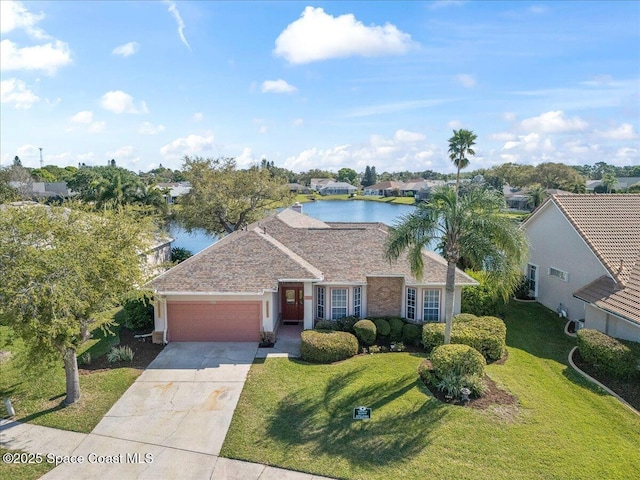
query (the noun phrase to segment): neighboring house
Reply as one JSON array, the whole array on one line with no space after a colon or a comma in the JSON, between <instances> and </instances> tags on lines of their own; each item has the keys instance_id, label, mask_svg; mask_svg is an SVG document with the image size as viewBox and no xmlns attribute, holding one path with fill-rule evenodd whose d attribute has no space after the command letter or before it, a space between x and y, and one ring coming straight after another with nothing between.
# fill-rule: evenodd
<instances>
[{"instance_id":1,"label":"neighboring house","mask_svg":"<svg viewBox=\"0 0 640 480\"><path fill-rule=\"evenodd\" d=\"M311 178L309 188L310 188L315 191L318 191L330 182L335 182L335 178Z\"/></svg>"},{"instance_id":2,"label":"neighboring house","mask_svg":"<svg viewBox=\"0 0 640 480\"><path fill-rule=\"evenodd\" d=\"M281 322L298 322L310 330L318 319L335 320L352 314L359 317L396 316L405 317L416 323L444 321L444 291L447 267L446 261L435 253L423 251L424 277L418 281L411 272L405 254L393 263L384 257L384 246L387 239L387 227L380 223L326 223L290 209L286 209L229 235L149 282L155 297L155 342L180 341L259 341L263 335L272 339ZM458 269L456 279L454 312L459 313L462 285L477 285L476 281Z\"/></svg>"},{"instance_id":3,"label":"neighboring house","mask_svg":"<svg viewBox=\"0 0 640 480\"><path fill-rule=\"evenodd\" d=\"M57 200L62 200L69 197L71 195L66 183L67 182L13 182L13 181L8 184L13 188L17 189L25 198L29 198L33 200L50 199Z\"/></svg>"},{"instance_id":4,"label":"neighboring house","mask_svg":"<svg viewBox=\"0 0 640 480\"><path fill-rule=\"evenodd\" d=\"M625 190L634 185L640 182L640 177L616 177L617 184L611 188L617 191ZM603 185L601 180L586 180L586 190L592 192L595 188Z\"/></svg>"},{"instance_id":5,"label":"neighboring house","mask_svg":"<svg viewBox=\"0 0 640 480\"><path fill-rule=\"evenodd\" d=\"M565 312L568 318L574 320L583 320L585 327L599 330L611 336L640 342L640 194L567 194L550 196L523 224L531 244L529 261L526 270L532 292L539 302L551 309Z\"/></svg>"},{"instance_id":6,"label":"neighboring house","mask_svg":"<svg viewBox=\"0 0 640 480\"><path fill-rule=\"evenodd\" d=\"M322 195L331 195L352 194L357 192L357 188L349 183L343 182L335 182L331 181L320 187L317 191Z\"/></svg>"},{"instance_id":7,"label":"neighboring house","mask_svg":"<svg viewBox=\"0 0 640 480\"><path fill-rule=\"evenodd\" d=\"M146 257L147 272L150 276L159 274L167 270L168 266L171 261L171 253L172 243L174 239L170 237L158 234L154 237L148 250L144 254L145 259Z\"/></svg>"},{"instance_id":8,"label":"neighboring house","mask_svg":"<svg viewBox=\"0 0 640 480\"><path fill-rule=\"evenodd\" d=\"M192 187L190 182L183 182L159 183L155 187L168 192L165 194L167 201L167 203L172 204L178 202L179 198L189 193Z\"/></svg>"},{"instance_id":9,"label":"neighboring house","mask_svg":"<svg viewBox=\"0 0 640 480\"><path fill-rule=\"evenodd\" d=\"M417 192L414 197L416 202L421 201L427 201L430 199L432 192L434 188L441 187L447 184L444 180L426 180L423 186Z\"/></svg>"},{"instance_id":10,"label":"neighboring house","mask_svg":"<svg viewBox=\"0 0 640 480\"><path fill-rule=\"evenodd\" d=\"M394 190L399 191L401 183L396 181L383 181L367 187L363 191L364 195L387 196L392 195Z\"/></svg>"},{"instance_id":11,"label":"neighboring house","mask_svg":"<svg viewBox=\"0 0 640 480\"><path fill-rule=\"evenodd\" d=\"M298 183L288 183L287 186L288 187L290 192L295 193L299 193L304 194L311 193L311 189L310 188L305 186Z\"/></svg>"}]
</instances>

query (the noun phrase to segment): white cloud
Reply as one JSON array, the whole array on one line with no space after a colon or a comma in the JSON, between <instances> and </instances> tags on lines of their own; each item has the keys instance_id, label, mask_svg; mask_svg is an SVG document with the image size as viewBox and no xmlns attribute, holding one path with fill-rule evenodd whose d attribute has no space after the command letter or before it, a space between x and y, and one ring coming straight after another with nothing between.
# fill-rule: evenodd
<instances>
[{"instance_id":1,"label":"white cloud","mask_svg":"<svg viewBox=\"0 0 640 480\"><path fill-rule=\"evenodd\" d=\"M165 127L161 124L157 125L153 125L153 124L149 122L145 122L140 125L138 129L138 133L148 135L155 135L164 131Z\"/></svg>"},{"instance_id":2,"label":"white cloud","mask_svg":"<svg viewBox=\"0 0 640 480\"><path fill-rule=\"evenodd\" d=\"M26 144L21 146L16 150L16 154L20 157L38 156L39 159L39 147L36 146L31 144Z\"/></svg>"},{"instance_id":3,"label":"white cloud","mask_svg":"<svg viewBox=\"0 0 640 480\"><path fill-rule=\"evenodd\" d=\"M425 135L419 133L407 131L400 129L396 131L396 132L394 137L396 141L403 142L413 142L422 141L426 139Z\"/></svg>"},{"instance_id":4,"label":"white cloud","mask_svg":"<svg viewBox=\"0 0 640 480\"><path fill-rule=\"evenodd\" d=\"M161 155L166 159L174 159L182 157L186 155L200 155L213 149L214 139L213 135L209 134L205 137L193 134L186 137L179 138L168 144L167 144L160 148Z\"/></svg>"},{"instance_id":5,"label":"white cloud","mask_svg":"<svg viewBox=\"0 0 640 480\"><path fill-rule=\"evenodd\" d=\"M120 90L115 91L110 91L104 94L101 100L101 104L103 108L114 113L119 114L125 113L130 114L144 114L149 113L145 102L141 101L136 105L132 96Z\"/></svg>"},{"instance_id":6,"label":"white cloud","mask_svg":"<svg viewBox=\"0 0 640 480\"><path fill-rule=\"evenodd\" d=\"M178 26L178 33L181 40L184 45L190 50L192 50L184 34L185 24L178 10L174 1L164 0L164 3L168 5L168 10L174 18Z\"/></svg>"},{"instance_id":7,"label":"white cloud","mask_svg":"<svg viewBox=\"0 0 640 480\"><path fill-rule=\"evenodd\" d=\"M587 122L578 117L566 118L564 111L558 111L552 111L544 113L539 116L525 119L521 121L521 126L524 130L528 130L536 132L555 133L560 133L582 131L589 127Z\"/></svg>"},{"instance_id":8,"label":"white cloud","mask_svg":"<svg viewBox=\"0 0 640 480\"><path fill-rule=\"evenodd\" d=\"M105 157L107 160L114 159L116 160L116 164L120 166L127 165L137 164L140 160L140 156L137 156L135 148L132 146L122 146L114 151L110 151L106 152Z\"/></svg>"},{"instance_id":9,"label":"white cloud","mask_svg":"<svg viewBox=\"0 0 640 480\"><path fill-rule=\"evenodd\" d=\"M70 51L68 45L64 42L57 40L41 45L21 48L16 44L7 39L0 41L0 65L2 70L31 70L42 71L50 75L54 75L58 68L65 66L71 63Z\"/></svg>"},{"instance_id":10,"label":"white cloud","mask_svg":"<svg viewBox=\"0 0 640 480\"><path fill-rule=\"evenodd\" d=\"M261 125L259 128L258 132L261 134L265 134L268 133L268 127L265 125Z\"/></svg>"},{"instance_id":11,"label":"white cloud","mask_svg":"<svg viewBox=\"0 0 640 480\"><path fill-rule=\"evenodd\" d=\"M474 76L469 74L460 74L455 76L455 80L463 86L463 87L468 88L472 88L476 86L477 82Z\"/></svg>"},{"instance_id":12,"label":"white cloud","mask_svg":"<svg viewBox=\"0 0 640 480\"><path fill-rule=\"evenodd\" d=\"M452 120L447 123L447 127L450 129L460 129L462 126L462 122L459 120Z\"/></svg>"},{"instance_id":13,"label":"white cloud","mask_svg":"<svg viewBox=\"0 0 640 480\"><path fill-rule=\"evenodd\" d=\"M371 57L375 56L404 54L409 50L413 43L410 35L401 31L394 25L387 23L383 26L366 26L355 18L353 14L347 14L335 17L324 12L323 8L314 8L307 5L300 18L289 24L276 40L274 54L285 58L289 63L302 64L334 58L343 58L355 56Z\"/></svg>"},{"instance_id":14,"label":"white cloud","mask_svg":"<svg viewBox=\"0 0 640 480\"><path fill-rule=\"evenodd\" d=\"M34 103L40 102L40 98L27 88L26 84L21 80L14 78L3 80L0 84L0 99L1 103L6 103L13 104L14 108L26 110L32 107Z\"/></svg>"},{"instance_id":15,"label":"white cloud","mask_svg":"<svg viewBox=\"0 0 640 480\"><path fill-rule=\"evenodd\" d=\"M88 132L91 133L100 133L104 130L106 126L106 122L102 121L95 121L97 122L93 122L89 125Z\"/></svg>"},{"instance_id":16,"label":"white cloud","mask_svg":"<svg viewBox=\"0 0 640 480\"><path fill-rule=\"evenodd\" d=\"M77 123L90 124L93 120L93 112L91 111L80 111L71 117L71 121L75 123Z\"/></svg>"},{"instance_id":17,"label":"white cloud","mask_svg":"<svg viewBox=\"0 0 640 480\"><path fill-rule=\"evenodd\" d=\"M204 115L202 112L198 112L193 115L193 121L196 122L200 122L204 119Z\"/></svg>"},{"instance_id":18,"label":"white cloud","mask_svg":"<svg viewBox=\"0 0 640 480\"><path fill-rule=\"evenodd\" d=\"M373 116L418 109L436 106L449 102L449 100L443 99L428 99L426 100L412 100L387 104L372 105L364 107L358 107L347 112L343 116L347 118Z\"/></svg>"},{"instance_id":19,"label":"white cloud","mask_svg":"<svg viewBox=\"0 0 640 480\"><path fill-rule=\"evenodd\" d=\"M240 155L236 156L235 158L237 165L241 168L245 168L257 163L258 159L254 157L252 149L249 147L245 147Z\"/></svg>"},{"instance_id":20,"label":"white cloud","mask_svg":"<svg viewBox=\"0 0 640 480\"><path fill-rule=\"evenodd\" d=\"M115 48L111 53L115 55L120 55L124 57L127 57L134 54L139 50L140 46L137 42L133 41L119 46Z\"/></svg>"},{"instance_id":21,"label":"white cloud","mask_svg":"<svg viewBox=\"0 0 640 480\"><path fill-rule=\"evenodd\" d=\"M280 79L276 80L267 80L262 83L261 90L264 93L291 93L297 91L297 88L291 85L284 80Z\"/></svg>"},{"instance_id":22,"label":"white cloud","mask_svg":"<svg viewBox=\"0 0 640 480\"><path fill-rule=\"evenodd\" d=\"M499 132L497 133L491 134L490 138L497 141L504 142L515 140L516 136L516 135L510 132Z\"/></svg>"},{"instance_id":23,"label":"white cloud","mask_svg":"<svg viewBox=\"0 0 640 480\"><path fill-rule=\"evenodd\" d=\"M511 112L504 112L503 114L503 118L507 121L512 121L516 120L517 116L515 113Z\"/></svg>"},{"instance_id":24,"label":"white cloud","mask_svg":"<svg viewBox=\"0 0 640 480\"><path fill-rule=\"evenodd\" d=\"M34 14L30 13L24 5L18 1L4 0L0 2L0 32L5 34L17 29L23 29L31 36L38 39L47 38L47 35L40 29L34 26L44 18L44 13Z\"/></svg>"},{"instance_id":25,"label":"white cloud","mask_svg":"<svg viewBox=\"0 0 640 480\"><path fill-rule=\"evenodd\" d=\"M292 121L292 126L296 127L301 126L304 124L304 120L301 118L297 118Z\"/></svg>"},{"instance_id":26,"label":"white cloud","mask_svg":"<svg viewBox=\"0 0 640 480\"><path fill-rule=\"evenodd\" d=\"M633 125L628 123L624 123L618 127L610 130L597 132L597 135L602 138L613 140L618 140L622 141L629 140L634 140L638 138L638 135L635 131Z\"/></svg>"}]
</instances>

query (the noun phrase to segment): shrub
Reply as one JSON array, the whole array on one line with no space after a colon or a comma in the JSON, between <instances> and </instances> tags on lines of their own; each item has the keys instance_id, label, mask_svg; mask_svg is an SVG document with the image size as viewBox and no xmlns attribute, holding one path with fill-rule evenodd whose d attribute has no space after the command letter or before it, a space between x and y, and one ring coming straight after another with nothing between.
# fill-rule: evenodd
<instances>
[{"instance_id":1,"label":"shrub","mask_svg":"<svg viewBox=\"0 0 640 480\"><path fill-rule=\"evenodd\" d=\"M473 322L473 321L478 319L478 316L474 314L470 313L462 313L458 314L453 317L453 322L462 323L468 323Z\"/></svg>"},{"instance_id":2,"label":"shrub","mask_svg":"<svg viewBox=\"0 0 640 480\"><path fill-rule=\"evenodd\" d=\"M531 298L529 294L530 290L530 286L529 281L525 275L522 275L514 291L514 296L518 299L522 299L526 300Z\"/></svg>"},{"instance_id":3,"label":"shrub","mask_svg":"<svg viewBox=\"0 0 640 480\"><path fill-rule=\"evenodd\" d=\"M326 320L318 320L315 324L315 329L318 330L336 330L337 326L335 322L334 321Z\"/></svg>"},{"instance_id":4,"label":"shrub","mask_svg":"<svg viewBox=\"0 0 640 480\"><path fill-rule=\"evenodd\" d=\"M389 323L386 319L382 318L378 318L374 320L373 320L376 326L377 331L377 335L385 337L389 335L390 333L391 328Z\"/></svg>"},{"instance_id":5,"label":"shrub","mask_svg":"<svg viewBox=\"0 0 640 480\"><path fill-rule=\"evenodd\" d=\"M425 349L428 353L438 346L443 344L444 340L445 323L427 323L423 325L422 336L422 341Z\"/></svg>"},{"instance_id":6,"label":"shrub","mask_svg":"<svg viewBox=\"0 0 640 480\"><path fill-rule=\"evenodd\" d=\"M82 363L85 365L90 365L92 360L91 355L92 354L88 351L84 353L81 356Z\"/></svg>"},{"instance_id":7,"label":"shrub","mask_svg":"<svg viewBox=\"0 0 640 480\"><path fill-rule=\"evenodd\" d=\"M402 352L405 350L405 346L403 342L396 342L390 344L389 351L394 352Z\"/></svg>"},{"instance_id":8,"label":"shrub","mask_svg":"<svg viewBox=\"0 0 640 480\"><path fill-rule=\"evenodd\" d=\"M344 317L339 319L335 321L336 326L335 330L346 332L354 334L355 333L354 328L355 323L359 322L359 318L354 316L350 316L348 317Z\"/></svg>"},{"instance_id":9,"label":"shrub","mask_svg":"<svg viewBox=\"0 0 640 480\"><path fill-rule=\"evenodd\" d=\"M467 375L461 377L461 384L465 387L470 388L472 396L478 397L482 396L487 392L487 387L482 377L478 375Z\"/></svg>"},{"instance_id":10,"label":"shrub","mask_svg":"<svg viewBox=\"0 0 640 480\"><path fill-rule=\"evenodd\" d=\"M421 327L418 325L408 323L403 326L402 335L402 339L403 343L411 345L416 345L420 343L421 333Z\"/></svg>"},{"instance_id":11,"label":"shrub","mask_svg":"<svg viewBox=\"0 0 640 480\"><path fill-rule=\"evenodd\" d=\"M356 337L365 345L371 345L375 342L376 336L376 327L373 321L365 319L362 320L360 320L354 324L354 329Z\"/></svg>"},{"instance_id":12,"label":"shrub","mask_svg":"<svg viewBox=\"0 0 640 480\"><path fill-rule=\"evenodd\" d=\"M172 247L171 250L171 262L178 264L194 255L190 250L180 247Z\"/></svg>"},{"instance_id":13,"label":"shrub","mask_svg":"<svg viewBox=\"0 0 640 480\"><path fill-rule=\"evenodd\" d=\"M329 363L339 361L353 356L358 353L358 342L355 336L347 332L323 330L307 330L302 332L301 337L301 345L300 349L302 359L315 362L324 363Z\"/></svg>"},{"instance_id":14,"label":"shrub","mask_svg":"<svg viewBox=\"0 0 640 480\"><path fill-rule=\"evenodd\" d=\"M430 385L435 385L435 377L433 373L433 368L430 359L425 359L418 365L418 374L420 378L425 384Z\"/></svg>"},{"instance_id":15,"label":"shrub","mask_svg":"<svg viewBox=\"0 0 640 480\"><path fill-rule=\"evenodd\" d=\"M379 353L383 353L383 351L381 347L377 345L371 345L368 349L368 353L373 354Z\"/></svg>"},{"instance_id":16,"label":"shrub","mask_svg":"<svg viewBox=\"0 0 640 480\"><path fill-rule=\"evenodd\" d=\"M484 376L484 371L486 364L484 357L476 350L468 345L456 344L440 345L432 351L430 358L435 375L440 379L444 378L445 374L453 373L460 376L471 375L475 375Z\"/></svg>"},{"instance_id":17,"label":"shrub","mask_svg":"<svg viewBox=\"0 0 640 480\"><path fill-rule=\"evenodd\" d=\"M446 391L446 394L455 398L459 397L463 388L468 388L473 396L479 397L486 393L487 388L481 376L477 375L461 375L450 372L445 374L437 381L436 386L440 391Z\"/></svg>"},{"instance_id":18,"label":"shrub","mask_svg":"<svg viewBox=\"0 0 640 480\"><path fill-rule=\"evenodd\" d=\"M113 363L121 361L132 361L134 357L134 353L130 347L126 346L122 346L120 347L112 347L110 351L107 354L107 359L109 363Z\"/></svg>"},{"instance_id":19,"label":"shrub","mask_svg":"<svg viewBox=\"0 0 640 480\"><path fill-rule=\"evenodd\" d=\"M488 274L482 271L475 271L467 270L466 273L480 283L478 286L466 286L462 288L462 292L461 307L463 311L469 312L478 315L496 315L503 314L505 310L505 302L495 282L491 281Z\"/></svg>"},{"instance_id":20,"label":"shrub","mask_svg":"<svg viewBox=\"0 0 640 480\"><path fill-rule=\"evenodd\" d=\"M124 325L131 330L144 330L153 328L153 323L154 309L151 300L152 292L141 292L137 291L132 293L124 300L123 305Z\"/></svg>"},{"instance_id":21,"label":"shrub","mask_svg":"<svg viewBox=\"0 0 640 480\"><path fill-rule=\"evenodd\" d=\"M389 320L390 328L390 341L402 341L402 330L404 326L404 323L402 319L398 317L393 317Z\"/></svg>"},{"instance_id":22,"label":"shrub","mask_svg":"<svg viewBox=\"0 0 640 480\"><path fill-rule=\"evenodd\" d=\"M631 348L620 341L601 332L591 329L582 329L577 332L577 340L578 350L582 358L589 363L602 372L622 379L627 378L634 374L637 369L637 360Z\"/></svg>"}]
</instances>

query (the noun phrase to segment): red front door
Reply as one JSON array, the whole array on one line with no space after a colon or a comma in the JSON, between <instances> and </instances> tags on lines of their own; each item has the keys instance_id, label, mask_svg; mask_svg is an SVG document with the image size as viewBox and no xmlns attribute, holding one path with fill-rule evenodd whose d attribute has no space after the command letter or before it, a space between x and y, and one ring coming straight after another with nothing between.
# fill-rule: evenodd
<instances>
[{"instance_id":1,"label":"red front door","mask_svg":"<svg viewBox=\"0 0 640 480\"><path fill-rule=\"evenodd\" d=\"M283 286L281 289L281 309L282 317L283 321L304 320L304 293L303 286Z\"/></svg>"}]
</instances>

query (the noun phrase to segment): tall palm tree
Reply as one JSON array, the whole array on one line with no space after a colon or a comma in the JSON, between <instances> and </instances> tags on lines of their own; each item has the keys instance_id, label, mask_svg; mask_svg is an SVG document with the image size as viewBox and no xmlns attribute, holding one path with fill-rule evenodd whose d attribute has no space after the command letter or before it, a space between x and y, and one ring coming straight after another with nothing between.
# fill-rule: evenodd
<instances>
[{"instance_id":1,"label":"tall palm tree","mask_svg":"<svg viewBox=\"0 0 640 480\"><path fill-rule=\"evenodd\" d=\"M544 188L539 184L535 184L529 189L528 196L528 205L533 209L537 208L546 198L547 194Z\"/></svg>"},{"instance_id":2,"label":"tall palm tree","mask_svg":"<svg viewBox=\"0 0 640 480\"><path fill-rule=\"evenodd\" d=\"M391 228L386 247L386 256L392 260L397 259L403 251L407 250L411 269L417 279L421 279L423 272L423 249L434 241L440 241L442 253L447 262L447 270L445 292L445 343L450 343L454 301L456 267L461 258L475 270L485 270L489 275L490 281L498 283L505 300L511 295L522 274L522 266L527 256L527 242L525 234L516 223L501 214L504 199L494 191L475 189L459 197L452 189L445 187L436 190L430 201L419 205L414 212L403 217L400 223Z\"/></svg>"},{"instance_id":3,"label":"tall palm tree","mask_svg":"<svg viewBox=\"0 0 640 480\"><path fill-rule=\"evenodd\" d=\"M472 148L477 137L472 131L463 129L453 130L453 135L449 140L449 150L450 158L457 168L456 185L456 192L458 192L459 184L460 170L466 168L469 164L469 160L466 155L475 155L475 152Z\"/></svg>"}]
</instances>

